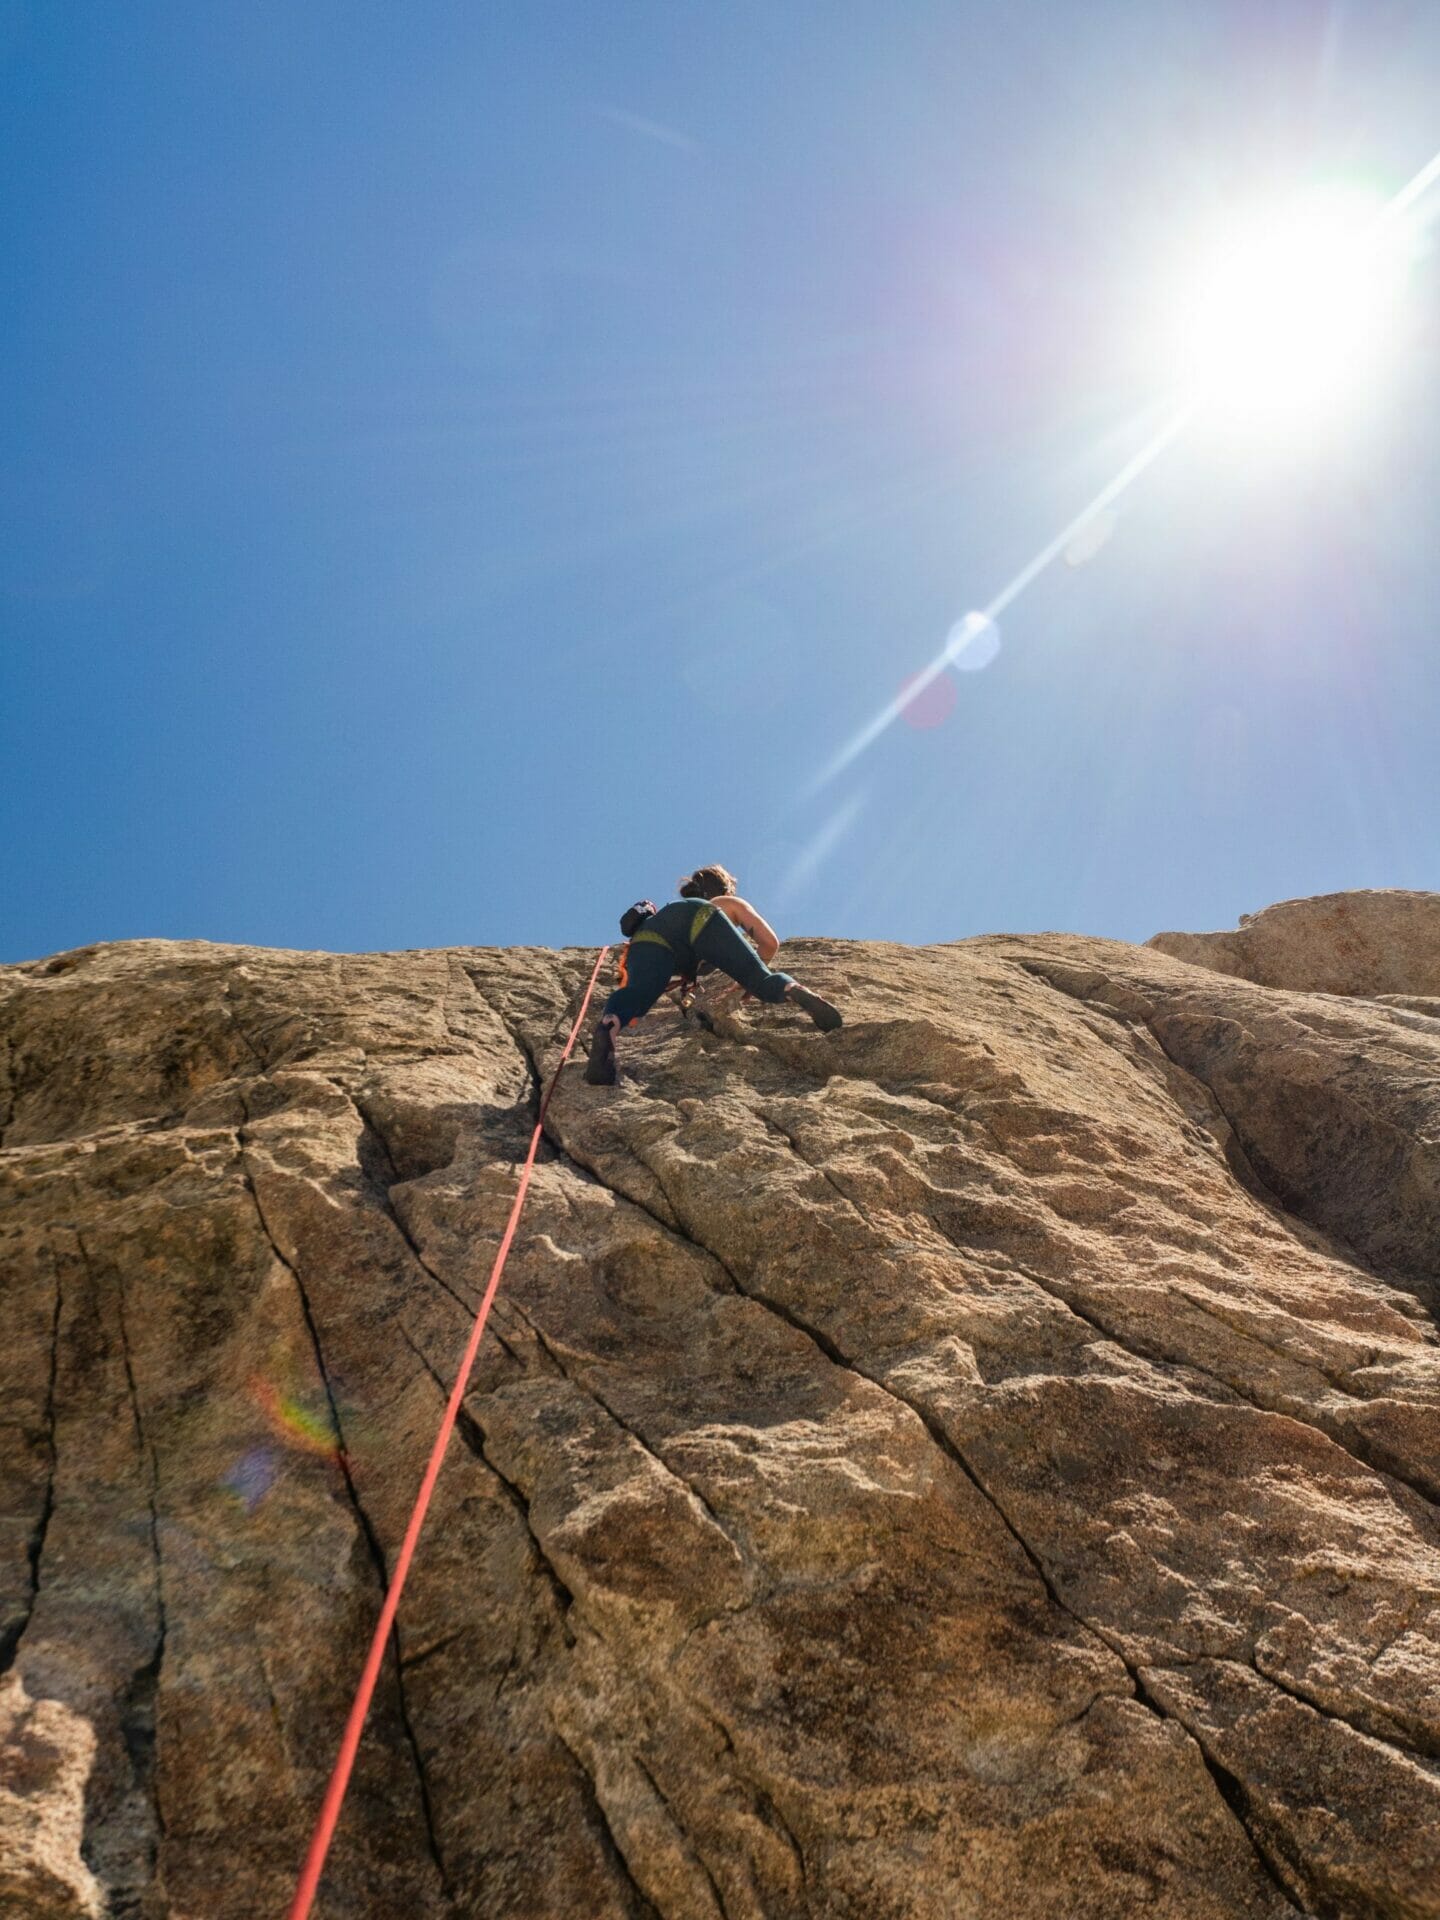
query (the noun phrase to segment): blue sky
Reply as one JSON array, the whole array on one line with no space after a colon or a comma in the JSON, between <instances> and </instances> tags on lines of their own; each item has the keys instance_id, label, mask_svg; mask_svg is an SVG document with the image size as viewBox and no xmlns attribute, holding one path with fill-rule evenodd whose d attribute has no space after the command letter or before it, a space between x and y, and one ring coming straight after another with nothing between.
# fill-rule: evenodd
<instances>
[{"instance_id":1,"label":"blue sky","mask_svg":"<svg viewBox=\"0 0 1440 1920\"><path fill-rule=\"evenodd\" d=\"M142 934L343 949L602 941L625 903L717 858L785 931L918 941L1051 927L1141 939L1162 926L1218 927L1277 898L1354 886L1440 887L1437 268L1417 264L1405 350L1344 436L1307 450L1179 441L1127 497L1110 541L1086 566L1053 568L1007 612L994 664L962 678L943 725L897 725L835 780L815 781L838 750L1144 441L1158 400L1151 289L1184 238L1266 185L1336 175L1397 189L1440 149L1440 16L1431 4L1095 0L1084 6L535 1L0 3L0 961Z\"/></svg>"}]
</instances>

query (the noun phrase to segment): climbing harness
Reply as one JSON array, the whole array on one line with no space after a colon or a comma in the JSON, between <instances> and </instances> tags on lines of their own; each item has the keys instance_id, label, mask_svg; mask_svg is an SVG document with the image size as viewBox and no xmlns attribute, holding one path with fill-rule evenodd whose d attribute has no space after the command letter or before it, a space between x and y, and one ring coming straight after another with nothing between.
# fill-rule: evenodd
<instances>
[{"instance_id":1,"label":"climbing harness","mask_svg":"<svg viewBox=\"0 0 1440 1920\"><path fill-rule=\"evenodd\" d=\"M697 904L685 937L692 945L716 910L708 901ZM653 928L643 925L629 936L631 945L655 944L674 952L671 942Z\"/></svg>"},{"instance_id":2,"label":"climbing harness","mask_svg":"<svg viewBox=\"0 0 1440 1920\"><path fill-rule=\"evenodd\" d=\"M671 994L682 1016L688 1020L694 1004L696 992L696 980L689 976L678 976L678 983L672 982ZM617 990L622 990L629 985L628 957L631 943L627 942L617 956L616 982ZM657 935L653 938L662 945L666 944Z\"/></svg>"},{"instance_id":3,"label":"climbing harness","mask_svg":"<svg viewBox=\"0 0 1440 1920\"><path fill-rule=\"evenodd\" d=\"M642 944L657 945L673 953L672 944L658 932L631 918L638 909L631 908L621 920L622 931L628 934L628 942L621 954L618 973L618 986L623 989L628 983L628 956L631 946ZM672 996L682 1018L689 1019L695 1006L697 987L696 974L679 973L672 985ZM699 903L692 918L687 938L692 943L715 910L709 903Z\"/></svg>"},{"instance_id":4,"label":"climbing harness","mask_svg":"<svg viewBox=\"0 0 1440 1920\"><path fill-rule=\"evenodd\" d=\"M673 953L672 945L657 931L643 928L631 937L630 947L646 944L657 945Z\"/></svg>"},{"instance_id":5,"label":"climbing harness","mask_svg":"<svg viewBox=\"0 0 1440 1920\"><path fill-rule=\"evenodd\" d=\"M706 924L717 910L713 905L707 902L699 905L691 921L688 937L692 945Z\"/></svg>"},{"instance_id":6,"label":"climbing harness","mask_svg":"<svg viewBox=\"0 0 1440 1920\"><path fill-rule=\"evenodd\" d=\"M689 1019L695 1007L697 991L697 974L681 973L673 993L674 1001L683 1019ZM687 937L692 946L704 926L716 910L710 903L699 903L690 923ZM659 945L673 951L668 941L656 931L643 927L632 935L631 944L646 942Z\"/></svg>"},{"instance_id":7,"label":"climbing harness","mask_svg":"<svg viewBox=\"0 0 1440 1920\"><path fill-rule=\"evenodd\" d=\"M528 1190L548 1107L560 1074L571 1053L610 947L600 950L562 1054L541 1103L511 1210L418 1492L340 1744L340 1748L286 1920L308 1920L354 1764L360 1738L394 1624L400 1597L512 1242Z\"/></svg>"}]
</instances>

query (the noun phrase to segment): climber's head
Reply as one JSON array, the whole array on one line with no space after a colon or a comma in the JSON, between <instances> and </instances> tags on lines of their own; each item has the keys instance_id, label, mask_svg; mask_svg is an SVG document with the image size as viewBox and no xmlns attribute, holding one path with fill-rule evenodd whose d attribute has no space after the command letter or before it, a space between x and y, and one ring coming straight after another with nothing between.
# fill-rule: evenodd
<instances>
[{"instance_id":1,"label":"climber's head","mask_svg":"<svg viewBox=\"0 0 1440 1920\"><path fill-rule=\"evenodd\" d=\"M733 895L737 889L737 879L720 865L709 865L700 868L683 880L680 886L680 897L710 900L726 895Z\"/></svg>"}]
</instances>

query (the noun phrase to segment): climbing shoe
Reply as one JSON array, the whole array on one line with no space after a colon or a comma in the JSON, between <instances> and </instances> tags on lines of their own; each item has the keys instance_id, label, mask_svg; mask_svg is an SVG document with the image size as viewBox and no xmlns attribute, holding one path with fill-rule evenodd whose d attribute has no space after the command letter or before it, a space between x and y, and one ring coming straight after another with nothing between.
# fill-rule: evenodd
<instances>
[{"instance_id":1,"label":"climbing shoe","mask_svg":"<svg viewBox=\"0 0 1440 1920\"><path fill-rule=\"evenodd\" d=\"M833 1031L843 1026L843 1017L839 1009L814 992L806 989L793 981L787 990L787 997L803 1008L809 1015L816 1027L825 1032Z\"/></svg>"},{"instance_id":2,"label":"climbing shoe","mask_svg":"<svg viewBox=\"0 0 1440 1920\"><path fill-rule=\"evenodd\" d=\"M614 1017L603 1017L598 1024L592 1042L584 1077L588 1084L612 1086L617 1083L618 1076L615 1055L614 1037L617 1023Z\"/></svg>"}]
</instances>

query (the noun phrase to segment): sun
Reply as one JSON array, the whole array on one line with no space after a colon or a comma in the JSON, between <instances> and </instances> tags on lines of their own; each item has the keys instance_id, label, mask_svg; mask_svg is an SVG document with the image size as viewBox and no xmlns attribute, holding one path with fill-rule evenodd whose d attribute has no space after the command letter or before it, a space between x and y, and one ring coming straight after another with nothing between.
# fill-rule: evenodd
<instances>
[{"instance_id":1,"label":"sun","mask_svg":"<svg viewBox=\"0 0 1440 1920\"><path fill-rule=\"evenodd\" d=\"M1331 419L1382 378L1392 361L1413 237L1382 200L1355 190L1312 192L1228 226L1183 290L1177 327L1181 384L1200 410L1226 423L1273 432L1295 430Z\"/></svg>"}]
</instances>

